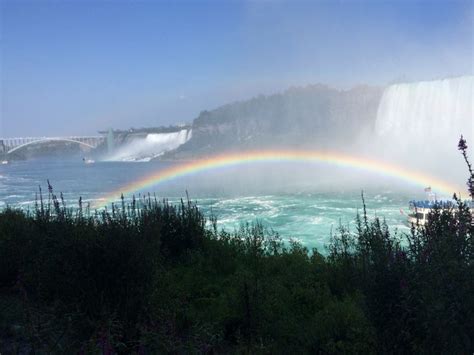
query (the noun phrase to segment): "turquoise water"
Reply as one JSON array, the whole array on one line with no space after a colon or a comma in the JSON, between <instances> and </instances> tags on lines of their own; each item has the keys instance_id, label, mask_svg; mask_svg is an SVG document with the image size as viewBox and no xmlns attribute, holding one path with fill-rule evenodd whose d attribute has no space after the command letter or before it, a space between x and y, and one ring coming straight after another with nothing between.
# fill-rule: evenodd
<instances>
[{"instance_id":1,"label":"turquoise water","mask_svg":"<svg viewBox=\"0 0 474 355\"><path fill-rule=\"evenodd\" d=\"M422 197L419 187L408 187L397 185L392 181L366 175L354 170L335 170L328 172L325 166L296 166L290 164L278 167L267 165L262 169L237 168L215 172L204 172L148 188L141 193L154 193L160 198L167 198L172 202L177 202L188 193L191 199L197 202L206 215L216 215L219 226L229 231L239 228L242 223L260 221L266 226L278 232L285 240L293 238L312 248L323 249L331 234L340 224L354 228L355 215L363 208L360 194L363 187L369 217L384 217L391 228L407 232L406 218L400 210L406 212L409 199ZM81 161L59 161L37 160L38 161L16 162L0 166L0 208L8 205L23 208L32 207L40 185L47 192L47 178L51 183L56 193L63 192L66 203L70 206L76 206L80 195L86 203L97 201L109 192L118 190L128 184L176 163L164 162L134 163L114 162L84 165ZM302 170L312 173L302 177Z\"/></svg>"}]
</instances>

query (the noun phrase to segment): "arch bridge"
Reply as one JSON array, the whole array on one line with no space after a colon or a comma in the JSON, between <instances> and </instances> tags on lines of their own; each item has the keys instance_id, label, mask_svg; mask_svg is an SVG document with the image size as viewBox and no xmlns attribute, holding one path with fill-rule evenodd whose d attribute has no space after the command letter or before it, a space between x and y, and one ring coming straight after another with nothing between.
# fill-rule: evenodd
<instances>
[{"instance_id":1,"label":"arch bridge","mask_svg":"<svg viewBox=\"0 0 474 355\"><path fill-rule=\"evenodd\" d=\"M106 138L103 136L69 136L67 137L29 137L7 138L0 138L0 153L9 154L23 148L34 144L38 144L50 142L69 142L74 143L90 148L95 148L104 142Z\"/></svg>"}]
</instances>

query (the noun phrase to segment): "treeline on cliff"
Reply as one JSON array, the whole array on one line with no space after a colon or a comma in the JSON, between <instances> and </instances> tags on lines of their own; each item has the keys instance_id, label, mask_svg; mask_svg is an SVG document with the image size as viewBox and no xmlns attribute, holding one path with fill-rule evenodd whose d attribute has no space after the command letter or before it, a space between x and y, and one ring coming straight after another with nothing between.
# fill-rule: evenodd
<instances>
[{"instance_id":1,"label":"treeline on cliff","mask_svg":"<svg viewBox=\"0 0 474 355\"><path fill-rule=\"evenodd\" d=\"M181 158L209 154L216 151L243 149L258 149L284 145L288 147L295 146L306 146L322 148L335 148L337 144L344 142L346 145L357 141L358 137L353 133L372 129L376 118L377 110L383 89L378 87L362 86L347 90L337 90L324 85L313 85L305 87L292 88L280 93L266 96L262 95L248 100L231 103L209 111L203 111L192 123L193 134L191 139L175 151L168 153L165 157Z\"/></svg>"},{"instance_id":2,"label":"treeline on cliff","mask_svg":"<svg viewBox=\"0 0 474 355\"><path fill-rule=\"evenodd\" d=\"M101 353L105 354L210 353L472 353L474 349L474 228L468 206L458 199L457 207L451 211L434 209L425 227L414 226L408 235L392 234L382 219L368 219L364 211L357 219L357 229L354 234L343 227L333 235L327 251L309 250L297 243L283 243L278 235L257 224L244 226L234 234L217 230L214 219L207 220L194 203L187 201L174 205L147 197L98 213L80 205L79 209L69 210L49 186L48 196L40 200L33 211L3 210L0 214L0 348L2 353ZM473 173L470 167L470 192L474 196ZM465 142L460 147L465 152Z\"/></svg>"}]
</instances>

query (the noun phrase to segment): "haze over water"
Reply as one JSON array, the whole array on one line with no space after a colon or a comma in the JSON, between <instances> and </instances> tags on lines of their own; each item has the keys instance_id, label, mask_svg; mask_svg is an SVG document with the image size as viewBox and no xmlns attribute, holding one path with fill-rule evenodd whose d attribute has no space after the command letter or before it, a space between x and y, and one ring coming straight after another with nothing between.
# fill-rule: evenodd
<instances>
[{"instance_id":1,"label":"haze over water","mask_svg":"<svg viewBox=\"0 0 474 355\"><path fill-rule=\"evenodd\" d=\"M298 188L293 186L288 191L281 191L276 188L268 189L261 194L250 191L244 194L228 190L222 180L232 181L232 170L215 174L200 174L191 178L183 178L155 188L157 198L167 197L174 203L184 196L187 188L191 199L196 200L208 216L213 215L217 217L219 226L231 232L243 223L259 221L278 232L286 240L291 237L299 240L309 247L317 247L322 251L331 234L340 225L353 225L357 211L361 211L362 205L359 189L352 186L330 190L320 186L315 181L311 189L307 186ZM131 181L176 163L155 162L143 163L108 162L85 165L79 161L36 160L38 161L18 162L0 167L0 208L9 205L24 208L33 208L38 191L37 186L42 185L43 195L47 197L47 188L46 179L49 179L56 193L63 191L66 204L71 207L77 206L78 196L82 196L84 203L93 202L102 197L104 192L118 189ZM372 189L365 190L365 195L369 216L384 216L391 227L406 231L405 218L400 212L400 208L406 209L407 200L417 195L423 197L418 188L412 187L401 188L399 184L395 191L389 180ZM200 181L208 181L207 185Z\"/></svg>"}]
</instances>

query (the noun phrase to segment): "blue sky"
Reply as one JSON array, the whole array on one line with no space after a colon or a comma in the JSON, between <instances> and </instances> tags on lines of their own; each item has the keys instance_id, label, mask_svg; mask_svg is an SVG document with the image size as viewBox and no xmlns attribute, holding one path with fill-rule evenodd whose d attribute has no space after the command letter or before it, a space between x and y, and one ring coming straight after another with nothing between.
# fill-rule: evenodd
<instances>
[{"instance_id":1,"label":"blue sky","mask_svg":"<svg viewBox=\"0 0 474 355\"><path fill-rule=\"evenodd\" d=\"M340 88L347 88L359 84L383 85L400 80L424 80L473 73L473 1L361 1L134 1L19 1L1 0L1 105L0 136L94 134L98 129L153 126L192 121L200 112L233 101L249 98L260 93L271 94L292 86L323 83Z\"/></svg>"}]
</instances>

